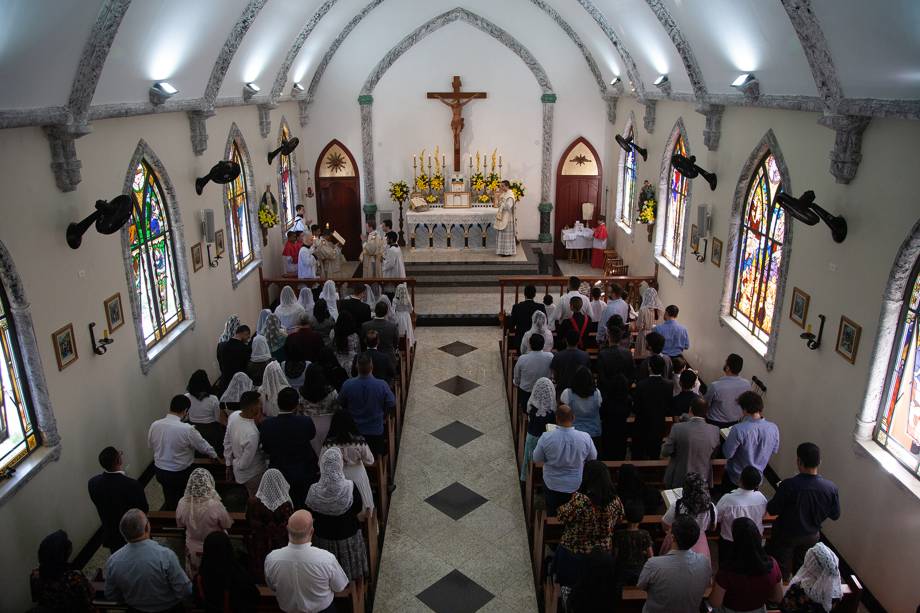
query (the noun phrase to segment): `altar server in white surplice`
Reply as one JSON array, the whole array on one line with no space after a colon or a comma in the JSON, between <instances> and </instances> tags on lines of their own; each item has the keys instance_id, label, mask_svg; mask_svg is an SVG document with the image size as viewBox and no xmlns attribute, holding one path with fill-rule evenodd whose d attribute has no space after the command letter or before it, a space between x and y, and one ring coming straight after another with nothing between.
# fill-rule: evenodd
<instances>
[{"instance_id":1,"label":"altar server in white surplice","mask_svg":"<svg viewBox=\"0 0 920 613\"><path fill-rule=\"evenodd\" d=\"M497 232L496 245L496 254L504 256L514 256L516 251L514 208L515 200L508 181L502 181L498 195L498 208L494 225Z\"/></svg>"},{"instance_id":2,"label":"altar server in white surplice","mask_svg":"<svg viewBox=\"0 0 920 613\"><path fill-rule=\"evenodd\" d=\"M367 237L362 249L363 273L363 278L372 278L381 276L382 272L382 260L387 247L386 237L382 232L377 230L375 221L371 220L367 222Z\"/></svg>"},{"instance_id":3,"label":"altar server in white surplice","mask_svg":"<svg viewBox=\"0 0 920 613\"><path fill-rule=\"evenodd\" d=\"M387 234L388 246L383 258L383 278L405 278L405 267L401 250L397 243L398 235L392 231Z\"/></svg>"},{"instance_id":4,"label":"altar server in white surplice","mask_svg":"<svg viewBox=\"0 0 920 613\"><path fill-rule=\"evenodd\" d=\"M298 256L297 274L298 278L316 278L316 260L313 254L313 249L304 243L301 246Z\"/></svg>"}]
</instances>

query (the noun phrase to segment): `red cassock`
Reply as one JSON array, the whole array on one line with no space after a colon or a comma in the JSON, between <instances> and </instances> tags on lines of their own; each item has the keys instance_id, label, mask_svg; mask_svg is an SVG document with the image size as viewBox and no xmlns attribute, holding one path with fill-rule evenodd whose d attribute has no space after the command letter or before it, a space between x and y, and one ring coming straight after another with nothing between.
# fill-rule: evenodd
<instances>
[{"instance_id":1,"label":"red cassock","mask_svg":"<svg viewBox=\"0 0 920 613\"><path fill-rule=\"evenodd\" d=\"M607 248L607 240L608 234L605 223L600 222L593 235L593 239L591 265L594 268L603 268L604 264L604 252Z\"/></svg>"}]
</instances>

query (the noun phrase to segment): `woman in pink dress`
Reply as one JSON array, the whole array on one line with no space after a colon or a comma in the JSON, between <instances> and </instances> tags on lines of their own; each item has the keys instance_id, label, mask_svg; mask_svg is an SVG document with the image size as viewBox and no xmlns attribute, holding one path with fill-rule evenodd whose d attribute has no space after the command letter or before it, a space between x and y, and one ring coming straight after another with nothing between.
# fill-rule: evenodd
<instances>
[{"instance_id":1,"label":"woman in pink dress","mask_svg":"<svg viewBox=\"0 0 920 613\"><path fill-rule=\"evenodd\" d=\"M184 496L180 499L176 511L177 526L185 528L186 538L186 568L189 576L194 577L197 573L203 549L204 540L211 532L229 529L233 521L223 504L216 490L214 479L210 472L202 468L197 468L191 474L187 483Z\"/></svg>"}]
</instances>

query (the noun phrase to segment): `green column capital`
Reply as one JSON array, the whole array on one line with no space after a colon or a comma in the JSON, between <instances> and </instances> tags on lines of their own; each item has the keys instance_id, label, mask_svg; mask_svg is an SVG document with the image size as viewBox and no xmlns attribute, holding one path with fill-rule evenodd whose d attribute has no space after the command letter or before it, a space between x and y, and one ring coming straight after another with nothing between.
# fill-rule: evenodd
<instances>
[{"instance_id":1,"label":"green column capital","mask_svg":"<svg viewBox=\"0 0 920 613\"><path fill-rule=\"evenodd\" d=\"M373 101L373 96L368 94L369 95L358 95L358 101L359 105L363 106L367 106L372 105Z\"/></svg>"},{"instance_id":2,"label":"green column capital","mask_svg":"<svg viewBox=\"0 0 920 613\"><path fill-rule=\"evenodd\" d=\"M544 203L539 203L538 208L539 213L548 213L552 211L553 207L552 203L548 202L542 202Z\"/></svg>"},{"instance_id":3,"label":"green column capital","mask_svg":"<svg viewBox=\"0 0 920 613\"><path fill-rule=\"evenodd\" d=\"M365 216L369 217L374 216L377 212L378 208L376 204L372 203L366 203L363 207L363 211Z\"/></svg>"},{"instance_id":4,"label":"green column capital","mask_svg":"<svg viewBox=\"0 0 920 613\"><path fill-rule=\"evenodd\" d=\"M541 96L541 103L549 103L551 104L556 102L557 98L556 94L552 93L546 93Z\"/></svg>"}]
</instances>

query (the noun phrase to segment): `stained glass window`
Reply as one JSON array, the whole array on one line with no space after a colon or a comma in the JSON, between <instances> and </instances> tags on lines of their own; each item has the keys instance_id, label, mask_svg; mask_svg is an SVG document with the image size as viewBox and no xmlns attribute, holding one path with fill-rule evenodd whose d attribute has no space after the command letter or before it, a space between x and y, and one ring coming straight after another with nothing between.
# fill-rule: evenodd
<instances>
[{"instance_id":1,"label":"stained glass window","mask_svg":"<svg viewBox=\"0 0 920 613\"><path fill-rule=\"evenodd\" d=\"M23 376L24 371L18 350L16 336L12 320L8 317L9 309L4 290L0 286L0 475L12 468L39 446L39 435L33 426L34 420L29 396Z\"/></svg>"},{"instance_id":2,"label":"stained glass window","mask_svg":"<svg viewBox=\"0 0 920 613\"><path fill-rule=\"evenodd\" d=\"M179 292L174 239L165 199L158 179L152 168L143 159L136 168L133 184L134 208L128 232L132 266L132 284L141 313L142 335L147 348L152 347L185 318Z\"/></svg>"},{"instance_id":3,"label":"stained glass window","mask_svg":"<svg viewBox=\"0 0 920 613\"><path fill-rule=\"evenodd\" d=\"M235 140L232 144L232 161L240 165L243 170L235 180L227 185L227 205L229 209L231 246L234 256L231 262L238 273L253 260L251 224L245 168L238 144Z\"/></svg>"},{"instance_id":4,"label":"stained glass window","mask_svg":"<svg viewBox=\"0 0 920 613\"><path fill-rule=\"evenodd\" d=\"M678 268L681 265L685 214L687 203L688 180L671 164L668 179L667 203L664 209L664 238L661 255ZM678 136L672 154L687 155L686 147L682 136Z\"/></svg>"},{"instance_id":5,"label":"stained glass window","mask_svg":"<svg viewBox=\"0 0 920 613\"><path fill-rule=\"evenodd\" d=\"M908 288L896 342L891 360L886 391L876 432L876 441L884 447L915 475L920 476L920 332L917 327L920 316L920 260L914 267L912 280Z\"/></svg>"},{"instance_id":6,"label":"stained glass window","mask_svg":"<svg viewBox=\"0 0 920 613\"><path fill-rule=\"evenodd\" d=\"M619 221L622 225L631 228L633 224L633 204L636 199L636 151L631 146L628 152L622 152L625 154L621 184L622 186ZM627 135L627 139L632 139L634 134L632 128L630 128Z\"/></svg>"},{"instance_id":7,"label":"stained glass window","mask_svg":"<svg viewBox=\"0 0 920 613\"><path fill-rule=\"evenodd\" d=\"M278 167L279 189L282 214L285 215L284 221L289 227L294 221L296 204L295 200L296 194L296 189L290 156L282 154L278 156L279 160ZM282 124L280 143L291 138L288 128Z\"/></svg>"},{"instance_id":8,"label":"stained glass window","mask_svg":"<svg viewBox=\"0 0 920 613\"><path fill-rule=\"evenodd\" d=\"M785 212L775 198L782 188L780 173L773 153L767 153L757 166L750 183L741 215L730 315L744 326L746 330L763 343L767 343L772 332L778 284L781 267L786 220Z\"/></svg>"}]
</instances>

